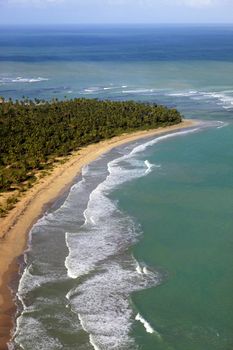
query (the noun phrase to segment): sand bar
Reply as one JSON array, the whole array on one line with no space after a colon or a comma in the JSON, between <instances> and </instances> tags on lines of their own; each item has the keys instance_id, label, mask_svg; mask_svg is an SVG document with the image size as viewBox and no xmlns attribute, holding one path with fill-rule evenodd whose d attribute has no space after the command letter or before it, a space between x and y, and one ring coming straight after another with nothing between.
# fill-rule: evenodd
<instances>
[{"instance_id":1,"label":"sand bar","mask_svg":"<svg viewBox=\"0 0 233 350\"><path fill-rule=\"evenodd\" d=\"M115 147L135 140L185 128L194 126L198 123L190 120L185 120L177 125L146 131L140 131L115 137L111 139L87 146L72 154L65 164L60 164L53 169L52 173L41 179L29 190L26 193L11 212L4 218L0 218L0 225L1 229L0 234L0 350L8 349L6 344L10 337L10 332L13 326L13 317L15 310L14 302L8 286L16 274L18 268L17 259L26 249L29 231L38 218L44 213L46 205L53 202L72 185L75 178L80 172L83 167L111 149Z\"/></svg>"}]
</instances>

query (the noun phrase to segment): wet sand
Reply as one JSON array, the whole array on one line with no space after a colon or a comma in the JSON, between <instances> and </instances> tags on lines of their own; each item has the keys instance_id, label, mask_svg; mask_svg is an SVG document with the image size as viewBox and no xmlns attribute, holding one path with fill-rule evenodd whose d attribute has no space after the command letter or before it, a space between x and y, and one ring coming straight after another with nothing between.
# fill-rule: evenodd
<instances>
[{"instance_id":1,"label":"wet sand","mask_svg":"<svg viewBox=\"0 0 233 350\"><path fill-rule=\"evenodd\" d=\"M83 167L111 149L121 145L138 139L152 136L189 127L196 125L196 122L189 120L185 120L177 125L146 131L140 131L119 136L87 146L72 154L64 164L60 164L53 169L52 173L41 179L29 190L26 193L16 205L14 209L4 218L0 218L0 225L1 229L0 234L0 350L8 350L7 343L10 339L14 323L15 307L14 298L8 286L13 283L17 283L18 257L22 255L27 246L28 234L31 228L40 216L42 216L48 205L52 203L60 196L68 190Z\"/></svg>"}]
</instances>

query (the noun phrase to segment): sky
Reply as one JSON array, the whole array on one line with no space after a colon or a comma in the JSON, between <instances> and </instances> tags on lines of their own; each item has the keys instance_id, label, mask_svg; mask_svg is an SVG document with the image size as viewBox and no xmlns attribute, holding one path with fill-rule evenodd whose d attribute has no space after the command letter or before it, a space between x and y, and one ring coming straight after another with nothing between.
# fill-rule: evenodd
<instances>
[{"instance_id":1,"label":"sky","mask_svg":"<svg viewBox=\"0 0 233 350\"><path fill-rule=\"evenodd\" d=\"M150 24L171 23L233 23L233 0L0 0L0 24L45 24L79 24L90 23L94 24L117 23L146 23Z\"/></svg>"}]
</instances>

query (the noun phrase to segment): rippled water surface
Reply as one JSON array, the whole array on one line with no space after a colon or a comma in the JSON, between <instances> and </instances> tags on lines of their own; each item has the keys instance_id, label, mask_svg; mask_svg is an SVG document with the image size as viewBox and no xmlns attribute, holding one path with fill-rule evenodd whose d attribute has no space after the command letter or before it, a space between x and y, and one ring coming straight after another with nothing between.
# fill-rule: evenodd
<instances>
[{"instance_id":1,"label":"rippled water surface","mask_svg":"<svg viewBox=\"0 0 233 350\"><path fill-rule=\"evenodd\" d=\"M184 116L204 121L198 127L139 141L117 148L85 167L67 196L59 200L33 227L18 290L19 315L12 345L17 349L94 349L107 350L117 349L170 350L232 350L233 306L232 302L233 280L232 236L233 228L232 216L233 124L233 53L232 49L233 27L177 27L110 27L10 28L2 27L0 34L0 96L16 98L24 97L48 99L68 97L103 98L116 100L129 99L159 103L178 108Z\"/></svg>"}]
</instances>

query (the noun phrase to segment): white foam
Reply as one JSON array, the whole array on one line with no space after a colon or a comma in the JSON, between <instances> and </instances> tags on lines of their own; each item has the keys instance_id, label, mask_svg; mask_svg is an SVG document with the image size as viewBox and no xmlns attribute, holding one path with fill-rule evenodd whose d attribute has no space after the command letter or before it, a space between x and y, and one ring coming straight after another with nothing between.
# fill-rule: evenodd
<instances>
[{"instance_id":1,"label":"white foam","mask_svg":"<svg viewBox=\"0 0 233 350\"><path fill-rule=\"evenodd\" d=\"M233 109L233 107L231 106L222 106L224 109L229 110Z\"/></svg>"},{"instance_id":2,"label":"white foam","mask_svg":"<svg viewBox=\"0 0 233 350\"><path fill-rule=\"evenodd\" d=\"M104 181L97 186L95 190L91 192L87 207L84 212L85 223L77 233L66 233L66 243L69 250L69 254L66 259L65 264L68 271L68 276L72 278L76 278L88 273L94 268L98 262L114 254L123 248L123 246L134 242L137 236L132 219L124 216L118 209L116 203L107 197L109 193L118 186L128 181L145 175L145 163L136 159L130 155L125 155L108 163L108 168L109 174ZM119 165L123 161L127 166L127 168ZM121 235L124 231L124 237Z\"/></svg>"},{"instance_id":3,"label":"white foam","mask_svg":"<svg viewBox=\"0 0 233 350\"><path fill-rule=\"evenodd\" d=\"M112 190L128 181L145 175L145 164L148 170L154 166L148 162L135 158L136 155L155 143L173 137L196 131L198 128L163 136L135 147L128 153L108 163L108 176L90 193L88 204L84 214L85 222L76 233L66 233L66 242L69 252L65 262L68 276L74 279L92 273L82 282L79 278L79 285L67 294L73 312L78 314L83 328L89 335L91 343L95 349L122 349L132 343L133 339L129 336L132 323L132 309L129 303L128 297L134 291L146 288L159 282L157 274L148 270L145 264L141 265L132 257L128 257L126 262L121 255L120 261L114 261L114 257L126 251L131 244L136 241L139 231L132 219L119 211L117 204L108 197ZM147 330L151 329L149 324L145 323Z\"/></svg>"},{"instance_id":4,"label":"white foam","mask_svg":"<svg viewBox=\"0 0 233 350\"><path fill-rule=\"evenodd\" d=\"M150 273L150 272L145 264L145 263L140 264L137 260L132 257L133 258L135 262L135 266L136 266L135 268L137 273L141 275L149 275ZM152 274L154 273L152 272L151 272Z\"/></svg>"},{"instance_id":5,"label":"white foam","mask_svg":"<svg viewBox=\"0 0 233 350\"><path fill-rule=\"evenodd\" d=\"M41 280L37 279L35 279L33 275L30 273L31 265L30 265L26 268L25 268L22 276L19 282L18 290L17 295L24 307L25 309L26 307L23 300L23 296L30 291L40 286L42 280L45 281L45 277L41 277Z\"/></svg>"},{"instance_id":6,"label":"white foam","mask_svg":"<svg viewBox=\"0 0 233 350\"><path fill-rule=\"evenodd\" d=\"M103 87L97 86L93 86L95 87L89 87L85 89L84 90L85 93L94 93L104 91L115 89L117 88L113 86L107 86Z\"/></svg>"},{"instance_id":7,"label":"white foam","mask_svg":"<svg viewBox=\"0 0 233 350\"><path fill-rule=\"evenodd\" d=\"M66 199L60 207L56 210L50 213L45 213L43 217L39 219L30 232L30 236L31 236L34 229L40 226L44 226L49 224L55 221L59 220L64 224L67 220L69 223L72 219L72 223L73 221L82 219L82 215L80 216L76 215L75 218L71 213L70 208L75 208L77 205L77 196L82 199L83 193L87 192L86 191L86 180L85 176L86 176L89 170L89 169L88 165L82 168L82 176L81 180L76 183L72 186ZM78 204L78 207L81 208L82 203L81 200ZM31 238L29 241L29 247L30 249L30 244ZM69 216L72 215L71 217Z\"/></svg>"},{"instance_id":8,"label":"white foam","mask_svg":"<svg viewBox=\"0 0 233 350\"><path fill-rule=\"evenodd\" d=\"M39 82L46 81L50 80L48 78L44 78L40 77L36 78L24 78L19 76L19 77L14 78L4 77L0 78L0 83L5 83L3 84L10 83L34 83Z\"/></svg>"},{"instance_id":9,"label":"white foam","mask_svg":"<svg viewBox=\"0 0 233 350\"><path fill-rule=\"evenodd\" d=\"M90 344L93 346L94 350L103 350L99 348L95 343L93 338L95 338L91 335L89 336Z\"/></svg>"},{"instance_id":10,"label":"white foam","mask_svg":"<svg viewBox=\"0 0 233 350\"><path fill-rule=\"evenodd\" d=\"M195 93L185 92L178 92L174 93L170 93L166 94L169 96L180 97L189 97L193 95L195 95Z\"/></svg>"},{"instance_id":11,"label":"white foam","mask_svg":"<svg viewBox=\"0 0 233 350\"><path fill-rule=\"evenodd\" d=\"M217 100L217 104L221 106L225 109L232 109L233 107L233 101L232 90L228 90L216 92L212 91L203 91L189 90L191 91L176 92L167 94L168 96L181 97L190 97L191 99L198 100L208 100L206 101L213 100Z\"/></svg>"},{"instance_id":12,"label":"white foam","mask_svg":"<svg viewBox=\"0 0 233 350\"><path fill-rule=\"evenodd\" d=\"M145 151L147 147L153 146L155 144L161 141L171 138L184 135L191 133L193 133L199 130L199 128L193 128L195 129L191 129L175 132L173 133L160 136L150 141L144 143L140 145L135 147L131 152L130 155L133 155L137 153Z\"/></svg>"},{"instance_id":13,"label":"white foam","mask_svg":"<svg viewBox=\"0 0 233 350\"><path fill-rule=\"evenodd\" d=\"M200 91L194 90L190 90L188 91L183 91L171 93L167 93L166 95L168 96L181 97L192 97L190 98L198 96L202 93Z\"/></svg>"},{"instance_id":14,"label":"white foam","mask_svg":"<svg viewBox=\"0 0 233 350\"><path fill-rule=\"evenodd\" d=\"M135 158L136 154L143 151L149 146L168 138L195 132L198 128L189 130L183 131L158 137L141 145L135 147L130 153L120 157L108 163L108 170L109 174L104 181L97 186L96 189L91 192L87 207L84 212L85 223L77 233L66 233L66 242L69 252L65 261L65 265L67 269L68 276L74 279L88 273L95 268L96 264L110 256L115 254L128 244L132 244L137 238L138 233L131 218L127 217L121 213L114 202L107 197L112 190L128 181L147 175L151 170L154 165ZM145 165L148 167L145 173ZM121 235L124 231L124 236Z\"/></svg>"},{"instance_id":15,"label":"white foam","mask_svg":"<svg viewBox=\"0 0 233 350\"><path fill-rule=\"evenodd\" d=\"M203 96L210 99L214 99L218 101L218 103L216 103L226 109L230 109L233 108L233 96L231 96L227 93L221 92L215 93L217 92L207 92L203 93Z\"/></svg>"},{"instance_id":16,"label":"white foam","mask_svg":"<svg viewBox=\"0 0 233 350\"><path fill-rule=\"evenodd\" d=\"M135 155L142 150L138 145L133 151L108 163L108 176L91 192L85 212L85 222L77 232L66 232L66 242L69 252L65 262L68 276L72 278L76 278L91 272L93 273L86 279L79 279L79 284L77 288L67 293L66 297L69 301L72 311L80 317L83 327L90 336L90 341L96 349L122 349L132 343L130 333L132 322L132 310L128 299L130 294L134 291L156 285L159 276L151 271L148 273L146 266L140 267L141 274L135 267L135 260L131 257L126 261L125 255L120 258L121 263L117 260L113 262L115 256L122 254L136 241L140 231L132 219L128 217L118 209L117 204L108 197L112 190L128 181L145 175L145 162L136 158ZM75 203L79 197L78 207L83 205L80 196L86 187L85 177L89 170L88 166L83 172L83 178L71 190L67 200L60 209L48 215L42 224L48 224L65 220L67 215L71 215L72 221L76 220L72 211L70 212L69 203ZM52 276L42 274L33 276L29 266L20 282L19 295L24 299L25 294L45 283L58 280L62 277L56 274ZM151 143L145 142L144 149ZM56 346L50 348L56 350ZM46 271L50 269L47 265ZM26 331L23 327L22 332Z\"/></svg>"},{"instance_id":17,"label":"white foam","mask_svg":"<svg viewBox=\"0 0 233 350\"><path fill-rule=\"evenodd\" d=\"M153 332L154 334L154 330L148 322L138 313L135 318L135 320L140 321L144 326L147 332L152 334Z\"/></svg>"},{"instance_id":18,"label":"white foam","mask_svg":"<svg viewBox=\"0 0 233 350\"><path fill-rule=\"evenodd\" d=\"M146 266L144 266L143 268L143 272L146 276L147 274L148 276L149 272Z\"/></svg>"},{"instance_id":19,"label":"white foam","mask_svg":"<svg viewBox=\"0 0 233 350\"><path fill-rule=\"evenodd\" d=\"M63 347L59 340L48 335L46 330L40 321L31 316L27 315L24 319L21 315L17 320L17 329L16 333L14 337L14 341L23 349L48 350L52 350L50 349L57 350L62 349Z\"/></svg>"},{"instance_id":20,"label":"white foam","mask_svg":"<svg viewBox=\"0 0 233 350\"><path fill-rule=\"evenodd\" d=\"M138 313L135 318L135 320L136 320L142 323L146 331L146 332L151 334L156 333L156 335L160 337L159 333L155 331L149 323L148 321L147 321Z\"/></svg>"},{"instance_id":21,"label":"white foam","mask_svg":"<svg viewBox=\"0 0 233 350\"><path fill-rule=\"evenodd\" d=\"M220 129L225 127L229 125L228 123L221 121L217 121L220 125L216 128L219 129Z\"/></svg>"},{"instance_id":22,"label":"white foam","mask_svg":"<svg viewBox=\"0 0 233 350\"><path fill-rule=\"evenodd\" d=\"M154 92L154 89L134 89L130 90L123 90L122 93L138 94L143 93L150 93Z\"/></svg>"},{"instance_id":23,"label":"white foam","mask_svg":"<svg viewBox=\"0 0 233 350\"><path fill-rule=\"evenodd\" d=\"M113 84L110 84L110 86L97 86L85 88L83 91L80 92L83 94L91 94L105 92L118 89L120 88L116 86L113 86Z\"/></svg>"},{"instance_id":24,"label":"white foam","mask_svg":"<svg viewBox=\"0 0 233 350\"><path fill-rule=\"evenodd\" d=\"M18 298L21 302L23 306L24 310L27 310L28 308L25 304L24 300L28 293L33 291L39 288L45 284L55 282L59 280L59 279L63 281L65 276L60 275L59 271L58 270L57 274L53 271L50 272L49 267L47 263L40 262L36 263L37 273L33 274L33 270L31 273L32 268L33 269L32 265L30 265L24 269L24 271L19 283L17 295Z\"/></svg>"},{"instance_id":25,"label":"white foam","mask_svg":"<svg viewBox=\"0 0 233 350\"><path fill-rule=\"evenodd\" d=\"M66 236L66 242L69 250L69 254L66 259L65 264L68 272L68 276L72 278L76 278L88 273L95 268L96 264L119 251L126 245L132 243L137 235L135 231L134 224L132 220L120 214L113 202L105 196L97 188L91 195L88 206L85 212L86 222L77 234L67 233ZM122 231L124 231L124 237L122 237Z\"/></svg>"},{"instance_id":26,"label":"white foam","mask_svg":"<svg viewBox=\"0 0 233 350\"><path fill-rule=\"evenodd\" d=\"M155 165L151 163L147 160L144 162L147 168L145 174L149 174L152 170L154 166Z\"/></svg>"},{"instance_id":27,"label":"white foam","mask_svg":"<svg viewBox=\"0 0 233 350\"><path fill-rule=\"evenodd\" d=\"M141 290L150 286L155 286L158 282L158 274L152 273L148 276L139 273L134 269L135 265L135 260L132 256L124 259L123 257L119 260L122 262L112 260L102 264L96 272L70 292L68 296L72 310L79 315L80 322L84 330L89 334L92 345L97 349L123 349L133 343L133 339L129 336L132 325L132 309L130 305L129 296L133 291Z\"/></svg>"},{"instance_id":28,"label":"white foam","mask_svg":"<svg viewBox=\"0 0 233 350\"><path fill-rule=\"evenodd\" d=\"M139 263L136 261L136 270L138 274L142 274L143 272L143 271Z\"/></svg>"},{"instance_id":29,"label":"white foam","mask_svg":"<svg viewBox=\"0 0 233 350\"><path fill-rule=\"evenodd\" d=\"M99 87L92 87L84 89L84 92L89 93L93 93L98 92L102 89Z\"/></svg>"},{"instance_id":30,"label":"white foam","mask_svg":"<svg viewBox=\"0 0 233 350\"><path fill-rule=\"evenodd\" d=\"M69 251L69 255L66 257L65 262L65 266L67 269L67 273L68 277L72 279L76 279L78 276L77 270L76 267L76 263L74 267L73 266L73 257L74 255L71 247L72 247L70 243L70 236L68 239L68 234L67 232L65 236L66 244L67 246Z\"/></svg>"},{"instance_id":31,"label":"white foam","mask_svg":"<svg viewBox=\"0 0 233 350\"><path fill-rule=\"evenodd\" d=\"M190 90L189 93L192 94L197 94L199 92L195 90Z\"/></svg>"},{"instance_id":32,"label":"white foam","mask_svg":"<svg viewBox=\"0 0 233 350\"><path fill-rule=\"evenodd\" d=\"M13 341L11 341L7 343L7 349L10 350L15 350L15 348L12 342Z\"/></svg>"},{"instance_id":33,"label":"white foam","mask_svg":"<svg viewBox=\"0 0 233 350\"><path fill-rule=\"evenodd\" d=\"M44 305L55 304L58 302L54 299L40 300L40 296L33 300L33 304L30 305L31 300L30 296L30 292L35 291L39 296L41 292L44 284L62 282L66 280L66 273L64 276L64 268L60 269L59 264L53 267L51 259L43 259L44 255L39 250L39 255L37 255L37 249L36 252L25 254L25 262L28 255L30 257L27 268L24 271L19 283L18 294L18 299L20 300L23 307L23 311L18 321L19 326L16 330L17 343L21 343L26 348L33 348L28 345L26 323L29 315L41 309ZM42 235L49 229L59 230L61 220L63 227L67 220L70 228L71 223L76 221L76 215L74 215L76 206L82 209L83 201L83 194L86 190L87 180L90 176L89 171L89 166L82 169L83 179L73 186L66 200L61 207L52 213L48 214L36 224L30 232L31 236L35 235L39 229ZM37 335L32 332L32 341L37 339ZM31 258L35 256L32 255L36 253L36 258L30 265ZM32 247L36 249L43 247L39 244ZM51 339L47 341L53 341L53 337L50 334ZM86 194L86 200L88 200L87 192ZM56 349L56 347L51 346L52 349ZM86 205L84 201L84 206L83 211ZM66 297L69 298L69 292ZM79 199L77 204L77 198ZM71 221L69 223L69 217ZM38 316L36 315L36 321Z\"/></svg>"},{"instance_id":34,"label":"white foam","mask_svg":"<svg viewBox=\"0 0 233 350\"><path fill-rule=\"evenodd\" d=\"M77 234L67 233L66 236L66 242L69 249L69 255L66 259L66 266L68 269L69 276L76 278L81 275L87 273L93 269L98 261L102 260L118 251L124 243L123 241L127 242L131 240L135 235L134 225L132 220L120 214L115 204L108 198L104 195L104 184L100 185L91 193L87 208L84 213L85 223ZM125 227L125 236L122 240L122 228Z\"/></svg>"}]
</instances>

